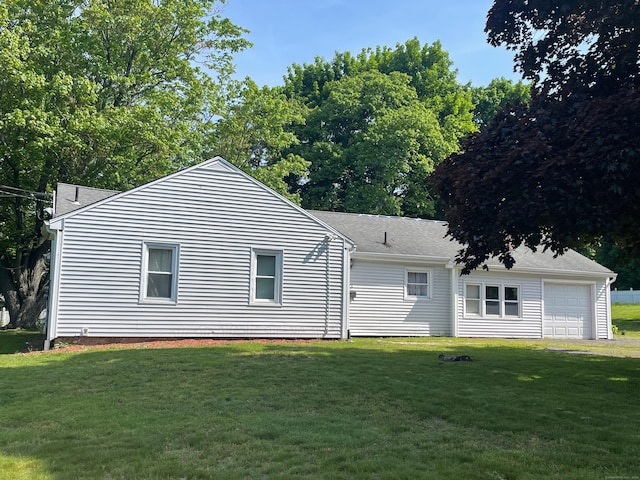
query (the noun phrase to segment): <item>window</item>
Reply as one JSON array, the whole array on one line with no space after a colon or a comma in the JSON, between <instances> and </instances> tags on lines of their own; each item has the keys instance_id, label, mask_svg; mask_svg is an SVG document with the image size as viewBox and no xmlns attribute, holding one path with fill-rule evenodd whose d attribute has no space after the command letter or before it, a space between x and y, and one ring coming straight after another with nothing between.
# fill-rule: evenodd
<instances>
[{"instance_id":1,"label":"window","mask_svg":"<svg viewBox=\"0 0 640 480\"><path fill-rule=\"evenodd\" d=\"M505 315L510 316L519 316L519 302L518 287L509 286L505 286L504 291Z\"/></svg>"},{"instance_id":2,"label":"window","mask_svg":"<svg viewBox=\"0 0 640 480\"><path fill-rule=\"evenodd\" d=\"M465 315L478 316L519 317L520 313L519 286L465 284Z\"/></svg>"},{"instance_id":3,"label":"window","mask_svg":"<svg viewBox=\"0 0 640 480\"><path fill-rule=\"evenodd\" d=\"M481 298L480 295L480 285L466 285L466 298L465 303L466 313L469 314L480 315L481 312L480 307Z\"/></svg>"},{"instance_id":4,"label":"window","mask_svg":"<svg viewBox=\"0 0 640 480\"><path fill-rule=\"evenodd\" d=\"M500 315L500 287L496 286L485 286L485 315Z\"/></svg>"},{"instance_id":5,"label":"window","mask_svg":"<svg viewBox=\"0 0 640 480\"><path fill-rule=\"evenodd\" d=\"M177 302L177 288L178 254L179 250L178 245L155 244L145 243L143 255L143 271L142 294L141 296L143 301L162 301Z\"/></svg>"},{"instance_id":6,"label":"window","mask_svg":"<svg viewBox=\"0 0 640 480\"><path fill-rule=\"evenodd\" d=\"M282 278L282 251L272 250L258 250L254 249L252 255L251 303L261 305L281 305Z\"/></svg>"},{"instance_id":7,"label":"window","mask_svg":"<svg viewBox=\"0 0 640 480\"><path fill-rule=\"evenodd\" d=\"M406 282L405 297L421 297L430 298L430 289L429 278L431 272L425 270L421 271L411 270L406 270Z\"/></svg>"}]
</instances>

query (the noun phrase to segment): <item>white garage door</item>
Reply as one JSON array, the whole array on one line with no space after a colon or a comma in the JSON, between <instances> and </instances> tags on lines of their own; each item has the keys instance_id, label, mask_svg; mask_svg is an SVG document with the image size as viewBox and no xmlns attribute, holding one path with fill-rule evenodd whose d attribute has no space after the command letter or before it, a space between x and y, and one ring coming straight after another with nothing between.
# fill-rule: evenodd
<instances>
[{"instance_id":1,"label":"white garage door","mask_svg":"<svg viewBox=\"0 0 640 480\"><path fill-rule=\"evenodd\" d=\"M587 285L557 284L544 283L544 336L554 338L577 338L588 339L592 338L591 329L591 319L592 311L590 291L591 287Z\"/></svg>"}]
</instances>

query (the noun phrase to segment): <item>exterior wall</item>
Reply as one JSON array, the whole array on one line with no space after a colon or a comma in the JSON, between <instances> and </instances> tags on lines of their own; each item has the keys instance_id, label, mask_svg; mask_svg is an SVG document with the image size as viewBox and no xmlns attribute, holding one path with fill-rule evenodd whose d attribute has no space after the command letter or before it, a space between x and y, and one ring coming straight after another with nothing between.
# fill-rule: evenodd
<instances>
[{"instance_id":1,"label":"exterior wall","mask_svg":"<svg viewBox=\"0 0 640 480\"><path fill-rule=\"evenodd\" d=\"M505 273L501 272L483 272L477 271L458 279L458 295L457 299L458 313L458 335L462 337L503 337L526 338L542 338L542 280L538 277L518 274L514 272ZM516 286L520 286L521 305L520 303L521 313L520 318L506 317L502 318L492 317L481 318L470 316L465 317L465 287L466 283Z\"/></svg>"},{"instance_id":2,"label":"exterior wall","mask_svg":"<svg viewBox=\"0 0 640 480\"><path fill-rule=\"evenodd\" d=\"M442 267L418 264L367 261L355 259L351 271L351 291L355 293L355 298L351 300L349 307L349 327L351 336L452 336L452 329L450 299L452 293L450 287L450 271ZM405 299L405 281L406 269L413 267L419 269L429 269L431 273L431 298Z\"/></svg>"},{"instance_id":3,"label":"exterior wall","mask_svg":"<svg viewBox=\"0 0 640 480\"><path fill-rule=\"evenodd\" d=\"M344 240L339 237L330 242L325 238L329 230L305 215L292 205L235 171L214 162L165 179L64 218L63 240L61 249L57 324L52 338L83 335L103 337L279 337L340 338L343 309L343 268ZM179 245L178 287L176 304L145 303L140 300L143 241ZM250 304L251 248L283 250L282 306L255 306Z\"/></svg>"},{"instance_id":4,"label":"exterior wall","mask_svg":"<svg viewBox=\"0 0 640 480\"><path fill-rule=\"evenodd\" d=\"M583 284L589 283L594 284L593 293L593 314L595 314L595 328L591 329L596 333L596 339L610 339L610 307L607 298L607 282L601 278L597 280L585 278L575 279L559 276L555 277L514 273L499 272L474 272L468 276L459 278L457 302L458 312L458 335L462 337L495 337L528 338L543 338L544 309L543 290L544 282L561 282ZM521 288L521 313L520 318L501 318L489 317L481 318L464 315L465 301L465 283L481 283L497 285L515 285Z\"/></svg>"}]
</instances>

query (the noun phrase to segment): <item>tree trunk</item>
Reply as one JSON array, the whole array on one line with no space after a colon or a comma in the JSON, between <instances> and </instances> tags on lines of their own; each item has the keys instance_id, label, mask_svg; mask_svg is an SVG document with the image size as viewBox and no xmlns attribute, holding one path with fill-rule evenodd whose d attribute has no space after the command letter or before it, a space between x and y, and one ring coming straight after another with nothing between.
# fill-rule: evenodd
<instances>
[{"instance_id":1,"label":"tree trunk","mask_svg":"<svg viewBox=\"0 0 640 480\"><path fill-rule=\"evenodd\" d=\"M46 307L47 297L48 276L49 270L44 255L50 248L50 241L47 240L24 256L27 260L20 265L16 265L14 268L0 267L0 290L5 300L5 304L10 316L9 327L17 328L34 329L38 327L38 320L40 315Z\"/></svg>"}]
</instances>

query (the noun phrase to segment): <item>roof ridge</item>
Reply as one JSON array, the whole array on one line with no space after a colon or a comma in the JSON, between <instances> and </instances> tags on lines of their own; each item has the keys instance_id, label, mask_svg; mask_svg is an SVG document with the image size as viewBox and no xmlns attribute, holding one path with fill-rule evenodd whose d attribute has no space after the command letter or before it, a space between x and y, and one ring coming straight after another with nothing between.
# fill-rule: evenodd
<instances>
[{"instance_id":1,"label":"roof ridge","mask_svg":"<svg viewBox=\"0 0 640 480\"><path fill-rule=\"evenodd\" d=\"M392 215L368 214L369 213L342 212L323 210L309 209L308 211L313 214L315 212L332 214L343 215L348 215L361 217L365 217L387 219L402 220L415 221L436 223L444 225L449 223L443 220L431 219L427 219L415 217L411 217Z\"/></svg>"}]
</instances>

